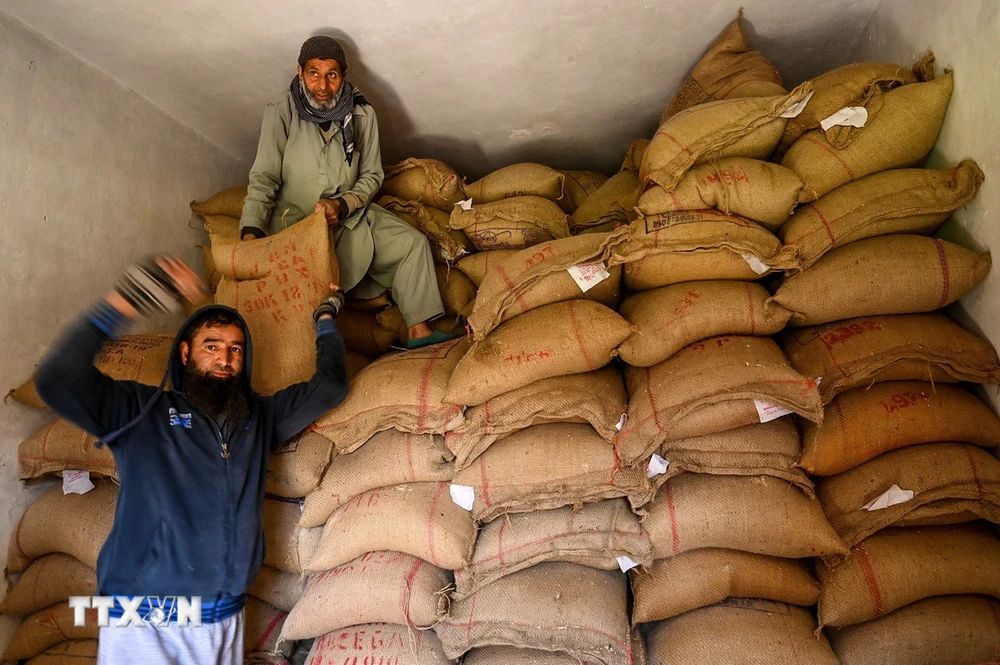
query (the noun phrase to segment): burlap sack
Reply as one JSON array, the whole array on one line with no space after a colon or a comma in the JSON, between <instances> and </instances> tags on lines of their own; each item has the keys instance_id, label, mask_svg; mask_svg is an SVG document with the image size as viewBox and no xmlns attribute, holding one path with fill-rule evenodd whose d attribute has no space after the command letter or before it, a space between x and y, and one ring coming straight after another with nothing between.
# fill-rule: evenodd
<instances>
[{"instance_id":1,"label":"burlap sack","mask_svg":"<svg viewBox=\"0 0 1000 665\"><path fill-rule=\"evenodd\" d=\"M659 489L643 523L652 541L654 558L662 558L701 548L722 548L780 557L797 558L845 553L846 549L827 521L819 503L785 481L768 476L753 477L683 474L669 480Z\"/></svg>"},{"instance_id":2,"label":"burlap sack","mask_svg":"<svg viewBox=\"0 0 1000 665\"><path fill-rule=\"evenodd\" d=\"M452 404L479 405L494 397L545 378L592 371L607 365L614 356L616 347L632 333L632 327L615 312L595 302L586 300L569 300L534 309L501 325L482 341L474 343L455 368L443 399Z\"/></svg>"},{"instance_id":3,"label":"burlap sack","mask_svg":"<svg viewBox=\"0 0 1000 665\"><path fill-rule=\"evenodd\" d=\"M520 665L582 665L593 665L593 661L583 661L566 653L506 646L489 646L470 650L466 653L462 660L463 665L510 665L516 663Z\"/></svg>"},{"instance_id":4,"label":"burlap sack","mask_svg":"<svg viewBox=\"0 0 1000 665\"><path fill-rule=\"evenodd\" d=\"M262 565L254 582L247 591L248 595L252 596L282 611L290 612L303 594L304 580L299 574L278 569L268 565Z\"/></svg>"},{"instance_id":5,"label":"burlap sack","mask_svg":"<svg viewBox=\"0 0 1000 665\"><path fill-rule=\"evenodd\" d=\"M338 316L336 325L344 340L346 350L376 358L387 352L396 341L395 333L381 326L378 321L378 314L373 312L360 312L348 308L342 310Z\"/></svg>"},{"instance_id":6,"label":"burlap sack","mask_svg":"<svg viewBox=\"0 0 1000 665\"><path fill-rule=\"evenodd\" d=\"M308 380L314 375L316 362L315 329L311 314L316 305L329 294L329 284L338 278L331 275L331 245L325 217L320 212L315 214L277 234L256 240L213 243L213 256L223 276L216 291L215 302L236 308L247 322L254 345L253 388L260 393L268 395L291 384Z\"/></svg>"},{"instance_id":7,"label":"burlap sack","mask_svg":"<svg viewBox=\"0 0 1000 665\"><path fill-rule=\"evenodd\" d=\"M558 203L564 196L564 184L565 177L562 173L542 164L532 163L518 163L501 168L474 182L465 184L465 195L476 204L488 203L521 196L538 196Z\"/></svg>"},{"instance_id":8,"label":"burlap sack","mask_svg":"<svg viewBox=\"0 0 1000 665\"><path fill-rule=\"evenodd\" d=\"M885 527L960 523L982 518L1000 524L1000 461L989 452L967 444L949 443L931 443L889 452L850 470L832 477L819 479L817 486L818 495L826 515L847 546L851 547ZM869 510L863 508L888 491L892 485L914 492L912 499L880 509Z\"/></svg>"},{"instance_id":9,"label":"burlap sack","mask_svg":"<svg viewBox=\"0 0 1000 665\"><path fill-rule=\"evenodd\" d=\"M376 204L385 208L420 231L429 241L435 263L451 263L474 251L474 247L464 233L449 228L449 214L430 206L389 196L382 196Z\"/></svg>"},{"instance_id":10,"label":"burlap sack","mask_svg":"<svg viewBox=\"0 0 1000 665\"><path fill-rule=\"evenodd\" d=\"M911 445L942 441L961 442L983 447L1000 447L1000 421L987 406L964 388L952 385L910 381L893 381L875 384L869 388L858 388L839 394L826 408L822 428L810 423L803 423L803 451L800 464L808 473L816 475L831 475L843 472L886 452Z\"/></svg>"},{"instance_id":11,"label":"burlap sack","mask_svg":"<svg viewBox=\"0 0 1000 665\"><path fill-rule=\"evenodd\" d=\"M798 248L804 269L811 266L830 250L864 238L900 233L931 234L954 210L973 200L985 176L973 160L965 160L952 169L896 169L867 176L839 187L815 202L801 208L780 228L779 235L784 243Z\"/></svg>"},{"instance_id":12,"label":"burlap sack","mask_svg":"<svg viewBox=\"0 0 1000 665\"><path fill-rule=\"evenodd\" d=\"M959 326L942 313L865 317L795 330L784 341L783 350L796 370L808 377L823 377L818 391L826 404L843 391L884 381L907 380L927 380L936 383L966 382L1000 384L1000 359L991 344Z\"/></svg>"},{"instance_id":13,"label":"burlap sack","mask_svg":"<svg viewBox=\"0 0 1000 665\"><path fill-rule=\"evenodd\" d=\"M274 652L278 650L278 641L287 613L273 607L262 601L252 597L247 597L244 609L244 651L246 655L255 652ZM290 651L291 645L283 645L282 650Z\"/></svg>"},{"instance_id":14,"label":"burlap sack","mask_svg":"<svg viewBox=\"0 0 1000 665\"><path fill-rule=\"evenodd\" d=\"M450 267L438 264L435 268L435 274L446 316L454 317L461 313L476 299L477 287L465 274L458 270L451 269Z\"/></svg>"},{"instance_id":15,"label":"burlap sack","mask_svg":"<svg viewBox=\"0 0 1000 665\"><path fill-rule=\"evenodd\" d=\"M644 154L651 141L650 139L638 139L630 144L624 158L620 169L621 171L632 170L637 170L640 168Z\"/></svg>"},{"instance_id":16,"label":"burlap sack","mask_svg":"<svg viewBox=\"0 0 1000 665\"><path fill-rule=\"evenodd\" d=\"M742 14L741 8L738 16L715 41L693 69L669 103L660 120L661 124L677 113L693 106L716 100L780 95L785 93L780 74L767 58L759 51L752 49L741 24Z\"/></svg>"},{"instance_id":17,"label":"burlap sack","mask_svg":"<svg viewBox=\"0 0 1000 665\"><path fill-rule=\"evenodd\" d=\"M612 224L627 225L637 217L634 211L638 198L640 184L639 173L637 169L623 170L608 180L595 192L591 195L575 210L570 221L570 226L574 232L604 224Z\"/></svg>"},{"instance_id":18,"label":"burlap sack","mask_svg":"<svg viewBox=\"0 0 1000 665\"><path fill-rule=\"evenodd\" d=\"M203 262L203 274L210 291L214 293L223 275L216 265L211 245L220 242L228 242L238 240L240 236L239 232L240 218L221 215L209 215L204 217L204 227L209 236L210 245L201 245ZM242 199L239 206L242 207Z\"/></svg>"},{"instance_id":19,"label":"burlap sack","mask_svg":"<svg viewBox=\"0 0 1000 665\"><path fill-rule=\"evenodd\" d=\"M266 489L268 493L287 498L301 498L313 491L319 484L325 470L336 453L330 440L313 432L305 432L288 441L271 454L268 468Z\"/></svg>"},{"instance_id":20,"label":"burlap sack","mask_svg":"<svg viewBox=\"0 0 1000 665\"><path fill-rule=\"evenodd\" d=\"M441 436L426 434L412 434L390 429L376 434L360 448L351 454L338 456L326 470L316 490L305 497L304 509L300 519L300 526L304 528L322 526L335 510L360 494L376 488L400 484L451 480L454 472L453 456L445 446Z\"/></svg>"},{"instance_id":21,"label":"burlap sack","mask_svg":"<svg viewBox=\"0 0 1000 665\"><path fill-rule=\"evenodd\" d=\"M98 643L97 639L85 639L81 640L67 640L59 643L45 650L38 655L25 661L27 665L96 665Z\"/></svg>"},{"instance_id":22,"label":"burlap sack","mask_svg":"<svg viewBox=\"0 0 1000 665\"><path fill-rule=\"evenodd\" d=\"M594 300L615 309L618 304L621 269L617 265L605 271L610 275L599 282L600 275L594 275L585 292L569 269L587 269L586 276L607 264L617 246L626 241L629 232L622 230L613 233L578 236L554 240L519 251L492 265L489 272L481 282L469 322L475 340L480 340L501 323L528 311L551 303L577 299Z\"/></svg>"},{"instance_id":23,"label":"burlap sack","mask_svg":"<svg viewBox=\"0 0 1000 665\"><path fill-rule=\"evenodd\" d=\"M784 417L769 422L749 425L713 434L667 441L656 452L670 464L666 472L650 479L657 488L672 477L688 472L703 474L733 476L770 476L787 481L797 486L810 497L814 496L813 484L802 470L797 467L801 447L798 429L790 418Z\"/></svg>"},{"instance_id":24,"label":"burlap sack","mask_svg":"<svg viewBox=\"0 0 1000 665\"><path fill-rule=\"evenodd\" d=\"M612 441L618 432L617 426L626 412L626 394L621 375L616 368L610 366L591 372L543 379L518 389L502 394L466 411L463 425L447 434L445 440L448 447L455 455L455 469L464 469L496 441L530 426L558 422L589 423L597 433L608 441Z\"/></svg>"},{"instance_id":25,"label":"burlap sack","mask_svg":"<svg viewBox=\"0 0 1000 665\"><path fill-rule=\"evenodd\" d=\"M569 563L542 563L503 578L485 587L468 599L453 603L450 616L434 627L449 657L456 658L474 647L504 645L567 653L579 659L607 665L631 665L633 652L627 614L625 577L618 571L604 571Z\"/></svg>"},{"instance_id":26,"label":"burlap sack","mask_svg":"<svg viewBox=\"0 0 1000 665\"><path fill-rule=\"evenodd\" d=\"M957 300L983 280L991 268L990 252L979 254L952 243L935 238L902 234L865 239L831 251L807 271L785 279L772 300L792 311L791 326L813 325L862 316L927 312L941 308Z\"/></svg>"},{"instance_id":27,"label":"burlap sack","mask_svg":"<svg viewBox=\"0 0 1000 665\"><path fill-rule=\"evenodd\" d=\"M308 576L302 597L289 614L282 631L281 640L310 639L354 625L383 622L404 625L418 629L431 627L441 615L446 614L448 605L446 591L450 584L447 572L431 565L422 559L396 552L377 551L365 554L350 562L331 570Z\"/></svg>"},{"instance_id":28,"label":"burlap sack","mask_svg":"<svg viewBox=\"0 0 1000 665\"><path fill-rule=\"evenodd\" d=\"M608 176L600 173L585 171L572 171L560 171L565 176L564 189L565 194L564 198L560 203L564 211L571 214L584 202L589 195L595 192L608 180ZM638 169L638 164L634 167Z\"/></svg>"},{"instance_id":29,"label":"burlap sack","mask_svg":"<svg viewBox=\"0 0 1000 665\"><path fill-rule=\"evenodd\" d=\"M534 565L547 561L570 562L605 570L619 570L618 557L628 557L637 564L644 565L652 562L650 538L644 533L637 517L631 512L628 502L622 498L588 504L580 508L568 507L505 516L483 526L477 539L475 555L468 567L455 571L455 591L451 598L462 600L501 578Z\"/></svg>"},{"instance_id":30,"label":"burlap sack","mask_svg":"<svg viewBox=\"0 0 1000 665\"><path fill-rule=\"evenodd\" d=\"M774 665L780 663L800 663L812 665L840 665L825 637L815 635L816 623L811 611L795 606L760 600L741 599L689 612L659 624L646 635L650 665L718 665L722 663L739 663L743 665Z\"/></svg>"},{"instance_id":31,"label":"burlap sack","mask_svg":"<svg viewBox=\"0 0 1000 665\"><path fill-rule=\"evenodd\" d=\"M445 482L424 482L397 485L368 491L337 509L326 523L317 550L305 564L304 572L320 572L333 569L368 552L385 550L411 554L444 569L453 570L467 566L474 550L476 528L471 514L453 502L449 494L449 484Z\"/></svg>"},{"instance_id":32,"label":"burlap sack","mask_svg":"<svg viewBox=\"0 0 1000 665\"><path fill-rule=\"evenodd\" d=\"M263 506L263 529L265 545L264 563L283 571L297 573L302 571L301 564L296 549L298 521L302 505L300 500L266 496Z\"/></svg>"},{"instance_id":33,"label":"burlap sack","mask_svg":"<svg viewBox=\"0 0 1000 665\"><path fill-rule=\"evenodd\" d=\"M713 338L688 346L665 361L648 368L626 367L625 376L629 400L628 420L615 444L624 462L644 466L650 454L666 441L716 433L762 421L771 416L776 405L814 421L821 422L823 411L815 381L794 371L771 338L732 336Z\"/></svg>"},{"instance_id":34,"label":"burlap sack","mask_svg":"<svg viewBox=\"0 0 1000 665\"><path fill-rule=\"evenodd\" d=\"M807 186L820 197L846 183L877 172L914 165L929 153L937 139L952 92L953 78L951 71L946 71L945 75L933 81L905 85L885 93L880 111L848 145L838 149L832 146L828 137L821 129L814 129L802 135L788 150L780 163L796 172Z\"/></svg>"},{"instance_id":35,"label":"burlap sack","mask_svg":"<svg viewBox=\"0 0 1000 665\"><path fill-rule=\"evenodd\" d=\"M107 341L95 359L94 366L112 379L134 381L147 385L158 386L166 372L170 350L174 334L148 333L146 334L124 335L119 338ZM37 394L33 378L8 393L10 397L25 405L41 409L49 409Z\"/></svg>"},{"instance_id":36,"label":"burlap sack","mask_svg":"<svg viewBox=\"0 0 1000 665\"><path fill-rule=\"evenodd\" d=\"M409 158L386 169L385 176L381 191L385 194L409 201L414 201L428 205L450 213L452 206L465 198L465 194L462 179L450 166L438 160Z\"/></svg>"},{"instance_id":37,"label":"burlap sack","mask_svg":"<svg viewBox=\"0 0 1000 665\"><path fill-rule=\"evenodd\" d=\"M826 632L842 665L967 665L971 663L986 665L997 662L1000 655L1000 624L996 621L1000 613L1000 601L990 597L975 595L958 595L929 598L906 606L876 620L838 629L827 629Z\"/></svg>"},{"instance_id":38,"label":"burlap sack","mask_svg":"<svg viewBox=\"0 0 1000 665\"><path fill-rule=\"evenodd\" d=\"M329 665L342 662L346 665L451 665L452 661L446 657L437 635L432 631L417 631L402 625L380 623L354 626L321 636L315 640L303 665Z\"/></svg>"},{"instance_id":39,"label":"burlap sack","mask_svg":"<svg viewBox=\"0 0 1000 665\"><path fill-rule=\"evenodd\" d=\"M890 528L870 537L853 547L848 557L831 569L823 565L816 566L821 587L817 616L821 625L844 626L872 620L919 600L934 596L961 594L980 594L1000 597L1000 578L995 574L1000 567L1000 540L984 523L972 523L960 525Z\"/></svg>"},{"instance_id":40,"label":"burlap sack","mask_svg":"<svg viewBox=\"0 0 1000 665\"><path fill-rule=\"evenodd\" d=\"M399 307L395 305L388 309L384 310L377 315L378 324L383 328L393 332L400 345L404 347L409 338L409 327ZM472 301L462 310L462 315L445 315L427 323L432 331L438 331L450 336L466 336L467 330L463 315L467 312L471 312ZM461 279L464 283L466 278L462 275Z\"/></svg>"},{"instance_id":41,"label":"burlap sack","mask_svg":"<svg viewBox=\"0 0 1000 665\"><path fill-rule=\"evenodd\" d=\"M654 561L651 566L630 570L634 600L632 619L633 624L659 621L732 598L756 598L777 601L799 606L812 606L818 601L820 590L807 562L725 549L705 548Z\"/></svg>"},{"instance_id":42,"label":"burlap sack","mask_svg":"<svg viewBox=\"0 0 1000 665\"><path fill-rule=\"evenodd\" d=\"M805 98L809 91L808 85L803 85L785 95L708 102L682 111L661 124L645 152L640 170L640 178L646 186L655 183L669 190L673 189L690 168L698 164L727 157L743 157L766 159L780 140L786 121L781 115L794 105Z\"/></svg>"},{"instance_id":43,"label":"burlap sack","mask_svg":"<svg viewBox=\"0 0 1000 665\"><path fill-rule=\"evenodd\" d=\"M12 587L9 588L0 604L0 613L10 615L27 615L52 605L66 602L71 595L95 595L97 586L96 571L71 556L61 553L53 553L37 559L27 567Z\"/></svg>"},{"instance_id":44,"label":"burlap sack","mask_svg":"<svg viewBox=\"0 0 1000 665\"><path fill-rule=\"evenodd\" d=\"M619 348L618 352L623 361L632 366L647 367L662 362L685 347L699 340L720 335L773 335L784 328L791 313L776 304L766 304L771 295L763 286L749 282L719 280L684 283L641 292L630 297L622 303L619 312L636 330Z\"/></svg>"},{"instance_id":45,"label":"burlap sack","mask_svg":"<svg viewBox=\"0 0 1000 665\"><path fill-rule=\"evenodd\" d=\"M10 538L6 572L11 573L25 570L32 561L48 554L59 552L71 555L91 569L96 569L98 554L112 527L119 486L109 480L94 478L95 488L86 494L63 494L61 485L55 486L32 503L24 512Z\"/></svg>"},{"instance_id":46,"label":"burlap sack","mask_svg":"<svg viewBox=\"0 0 1000 665\"><path fill-rule=\"evenodd\" d=\"M445 433L462 423L462 410L454 401L445 400L444 389L469 344L464 340L459 339L418 349L391 354L377 360L356 376L346 399L340 405L317 420L314 426L316 432L332 441L340 453L351 453L378 432L391 428L414 433Z\"/></svg>"},{"instance_id":47,"label":"burlap sack","mask_svg":"<svg viewBox=\"0 0 1000 665\"><path fill-rule=\"evenodd\" d=\"M650 187L638 200L636 209L641 215L650 216L665 212L714 208L749 219L774 232L785 222L799 203L815 200L815 193L805 189L802 182L794 172L782 166L755 159L732 157L691 168L671 192L658 186Z\"/></svg>"},{"instance_id":48,"label":"burlap sack","mask_svg":"<svg viewBox=\"0 0 1000 665\"><path fill-rule=\"evenodd\" d=\"M467 210L457 205L451 212L450 227L464 232L478 250L517 249L528 247L550 240L569 236L569 218L555 202L536 196L521 196L494 202L475 205Z\"/></svg>"},{"instance_id":49,"label":"burlap sack","mask_svg":"<svg viewBox=\"0 0 1000 665\"><path fill-rule=\"evenodd\" d=\"M218 215L239 219L242 215L243 205L248 189L246 185L239 185L222 190L201 202L191 201L190 206L193 213L204 217Z\"/></svg>"},{"instance_id":50,"label":"burlap sack","mask_svg":"<svg viewBox=\"0 0 1000 665\"><path fill-rule=\"evenodd\" d=\"M504 514L544 510L619 497L628 496L634 505L641 505L650 499L651 488L646 479L644 469L622 467L613 447L588 425L560 423L533 426L512 434L490 446L473 465L455 473L454 484L474 487L475 501L472 512L477 521L486 522Z\"/></svg>"},{"instance_id":51,"label":"burlap sack","mask_svg":"<svg viewBox=\"0 0 1000 665\"><path fill-rule=\"evenodd\" d=\"M85 625L80 627L74 626L74 610L65 602L60 602L26 617L16 630L1 658L5 661L16 661L34 656L55 645L67 640L86 639L96 639L98 635L97 610L87 609Z\"/></svg>"},{"instance_id":52,"label":"burlap sack","mask_svg":"<svg viewBox=\"0 0 1000 665\"><path fill-rule=\"evenodd\" d=\"M624 265L624 282L631 290L640 291L691 281L720 280L732 280L751 281L760 277L740 254L725 248L721 249L692 252L677 251L652 254Z\"/></svg>"},{"instance_id":53,"label":"burlap sack","mask_svg":"<svg viewBox=\"0 0 1000 665\"><path fill-rule=\"evenodd\" d=\"M24 480L40 477L46 474L58 474L67 469L83 470L94 474L117 478L117 472L113 456L107 447L97 448L93 445L98 439L76 427L67 421L57 418L22 441L18 447L19 479Z\"/></svg>"},{"instance_id":54,"label":"burlap sack","mask_svg":"<svg viewBox=\"0 0 1000 665\"><path fill-rule=\"evenodd\" d=\"M472 282L478 287L481 285L487 275L495 265L506 258L515 254L521 250L511 249L502 249L483 252L478 252L463 258L456 265L457 268L469 277Z\"/></svg>"}]
</instances>

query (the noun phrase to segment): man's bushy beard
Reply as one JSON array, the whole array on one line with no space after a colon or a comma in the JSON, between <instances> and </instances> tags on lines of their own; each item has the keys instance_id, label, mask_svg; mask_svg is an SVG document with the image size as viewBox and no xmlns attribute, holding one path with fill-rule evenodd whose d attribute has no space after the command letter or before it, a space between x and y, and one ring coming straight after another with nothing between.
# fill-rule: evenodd
<instances>
[{"instance_id":1,"label":"man's bushy beard","mask_svg":"<svg viewBox=\"0 0 1000 665\"><path fill-rule=\"evenodd\" d=\"M308 103L314 108L321 111L327 111L335 107L339 99L339 92L328 100L324 101L318 100L308 89L300 77L299 83L302 90Z\"/></svg>"},{"instance_id":2,"label":"man's bushy beard","mask_svg":"<svg viewBox=\"0 0 1000 665\"><path fill-rule=\"evenodd\" d=\"M250 416L249 391L242 373L222 379L216 378L197 369L192 361L184 367L181 389L189 402L201 412L216 420L221 415L227 423L245 423Z\"/></svg>"}]
</instances>

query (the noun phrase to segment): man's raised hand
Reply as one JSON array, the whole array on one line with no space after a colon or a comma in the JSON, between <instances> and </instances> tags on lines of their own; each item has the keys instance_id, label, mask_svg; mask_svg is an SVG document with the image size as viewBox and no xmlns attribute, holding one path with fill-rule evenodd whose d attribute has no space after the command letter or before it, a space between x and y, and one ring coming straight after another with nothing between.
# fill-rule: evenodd
<instances>
[{"instance_id":1,"label":"man's raised hand","mask_svg":"<svg viewBox=\"0 0 1000 665\"><path fill-rule=\"evenodd\" d=\"M146 316L180 311L180 301L185 298L195 303L205 291L205 286L200 277L183 262L173 257L165 255L154 255L143 259L129 266L115 284L114 288L106 297L107 302L129 317Z\"/></svg>"}]
</instances>

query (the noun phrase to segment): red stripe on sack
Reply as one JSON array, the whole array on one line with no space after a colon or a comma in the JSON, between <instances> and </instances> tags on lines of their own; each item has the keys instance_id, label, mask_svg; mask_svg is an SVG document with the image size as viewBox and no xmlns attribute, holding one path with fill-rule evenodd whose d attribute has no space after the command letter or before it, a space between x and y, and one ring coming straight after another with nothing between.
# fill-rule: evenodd
<instances>
[{"instance_id":1,"label":"red stripe on sack","mask_svg":"<svg viewBox=\"0 0 1000 665\"><path fill-rule=\"evenodd\" d=\"M802 136L800 140L815 144L824 150L833 157L841 165L852 181L857 179L849 165L845 162L843 160L832 147L826 145L807 134Z\"/></svg>"},{"instance_id":2,"label":"red stripe on sack","mask_svg":"<svg viewBox=\"0 0 1000 665\"><path fill-rule=\"evenodd\" d=\"M484 420L483 431L488 433L492 432L491 412L490 405L491 400L487 400L483 405Z\"/></svg>"},{"instance_id":3,"label":"red stripe on sack","mask_svg":"<svg viewBox=\"0 0 1000 665\"><path fill-rule=\"evenodd\" d=\"M874 610L874 619L882 616L884 608L874 569L870 558L862 543L858 544L854 550L859 566L867 584Z\"/></svg>"},{"instance_id":4,"label":"red stripe on sack","mask_svg":"<svg viewBox=\"0 0 1000 665\"><path fill-rule=\"evenodd\" d=\"M604 365L594 365L592 359L587 351L583 338L580 332L578 318L576 314L575 307L571 304L569 308L569 314L571 321L571 327L582 355L584 358L588 368L592 370L597 369Z\"/></svg>"},{"instance_id":5,"label":"red stripe on sack","mask_svg":"<svg viewBox=\"0 0 1000 665\"><path fill-rule=\"evenodd\" d=\"M406 447L408 471L409 471L408 480L413 481L416 479L413 456L412 439L414 435L411 433L406 433Z\"/></svg>"},{"instance_id":6,"label":"red stripe on sack","mask_svg":"<svg viewBox=\"0 0 1000 665\"><path fill-rule=\"evenodd\" d=\"M661 425L659 419L658 408L652 393L650 377L651 375L651 368L644 368L645 386L645 390L646 396L650 404L652 411L652 419L659 432L666 434L668 432Z\"/></svg>"},{"instance_id":7,"label":"red stripe on sack","mask_svg":"<svg viewBox=\"0 0 1000 665\"><path fill-rule=\"evenodd\" d=\"M828 221L819 208L813 203L808 203L807 206L816 213L823 225L829 238L831 247L835 247L837 244L837 240Z\"/></svg>"},{"instance_id":8,"label":"red stripe on sack","mask_svg":"<svg viewBox=\"0 0 1000 665\"><path fill-rule=\"evenodd\" d=\"M671 198L676 208L679 209L683 206L680 199L677 195L676 192L671 190L667 192Z\"/></svg>"},{"instance_id":9,"label":"red stripe on sack","mask_svg":"<svg viewBox=\"0 0 1000 665\"><path fill-rule=\"evenodd\" d=\"M671 525L672 547L673 554L680 554L680 545L677 520L674 502L672 496L671 483L669 480L662 486L665 491L665 495Z\"/></svg>"},{"instance_id":10,"label":"red stripe on sack","mask_svg":"<svg viewBox=\"0 0 1000 665\"><path fill-rule=\"evenodd\" d=\"M429 517L427 525L428 551L431 562L437 567L442 568L437 558L434 543L434 523L440 498L448 483L440 482L438 489L432 500L429 513Z\"/></svg>"},{"instance_id":11,"label":"red stripe on sack","mask_svg":"<svg viewBox=\"0 0 1000 665\"><path fill-rule=\"evenodd\" d=\"M44 459L48 440L51 432L55 425L58 421L58 419L52 421L49 426L46 427L43 436L40 454Z\"/></svg>"},{"instance_id":12,"label":"red stripe on sack","mask_svg":"<svg viewBox=\"0 0 1000 665\"><path fill-rule=\"evenodd\" d=\"M495 269L502 279L509 290L515 293L516 285L509 276L503 264L498 264ZM522 293L516 293L517 302L520 308L520 314L531 308L524 300Z\"/></svg>"},{"instance_id":13,"label":"red stripe on sack","mask_svg":"<svg viewBox=\"0 0 1000 665\"><path fill-rule=\"evenodd\" d=\"M419 392L419 402L417 424L417 433L424 433L424 427L428 410L427 405L428 399L427 394L432 371L435 365L441 357L439 353L445 349L437 348L428 361L421 377Z\"/></svg>"},{"instance_id":14,"label":"red stripe on sack","mask_svg":"<svg viewBox=\"0 0 1000 665\"><path fill-rule=\"evenodd\" d=\"M419 570L425 562L421 558L416 558L407 576L403 591L403 596L401 600L401 609L405 617L407 627L417 627L410 617L409 608L409 600L414 580Z\"/></svg>"},{"instance_id":15,"label":"red stripe on sack","mask_svg":"<svg viewBox=\"0 0 1000 665\"><path fill-rule=\"evenodd\" d=\"M489 495L489 484L487 476L485 461L482 455L478 458L480 470L482 497L486 507L491 507L492 505Z\"/></svg>"},{"instance_id":16,"label":"red stripe on sack","mask_svg":"<svg viewBox=\"0 0 1000 665\"><path fill-rule=\"evenodd\" d=\"M683 144L677 139L667 132L657 132L657 134L663 136L667 138L682 150L687 153L691 155L691 150Z\"/></svg>"},{"instance_id":17,"label":"red stripe on sack","mask_svg":"<svg viewBox=\"0 0 1000 665\"><path fill-rule=\"evenodd\" d=\"M500 519L502 519L501 525L498 536L498 555L497 557L501 565L506 565L505 554L503 546L503 539L505 530L509 521L506 516Z\"/></svg>"},{"instance_id":18,"label":"red stripe on sack","mask_svg":"<svg viewBox=\"0 0 1000 665\"><path fill-rule=\"evenodd\" d=\"M967 447L963 449L969 463L973 478L975 484L979 495L979 499L983 501L983 489L976 465L968 448Z\"/></svg>"},{"instance_id":19,"label":"red stripe on sack","mask_svg":"<svg viewBox=\"0 0 1000 665\"><path fill-rule=\"evenodd\" d=\"M743 286L746 294L749 313L750 331L750 335L756 335L755 309L754 307L753 298L749 283L743 281Z\"/></svg>"},{"instance_id":20,"label":"red stripe on sack","mask_svg":"<svg viewBox=\"0 0 1000 665\"><path fill-rule=\"evenodd\" d=\"M937 308L944 307L948 302L948 298L950 290L950 271L944 246L941 240L935 238L934 241L940 263L942 275L942 296Z\"/></svg>"},{"instance_id":21,"label":"red stripe on sack","mask_svg":"<svg viewBox=\"0 0 1000 665\"><path fill-rule=\"evenodd\" d=\"M287 617L288 613L283 612L279 612L269 623L262 635L260 639L255 646L254 651L261 651L266 643L269 637L279 623Z\"/></svg>"}]
</instances>

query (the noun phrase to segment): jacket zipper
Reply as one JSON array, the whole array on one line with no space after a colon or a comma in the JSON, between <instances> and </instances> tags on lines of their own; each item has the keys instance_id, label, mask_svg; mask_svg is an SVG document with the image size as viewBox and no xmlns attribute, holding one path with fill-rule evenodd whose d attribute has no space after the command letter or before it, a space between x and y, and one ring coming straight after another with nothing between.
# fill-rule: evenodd
<instances>
[{"instance_id":1,"label":"jacket zipper","mask_svg":"<svg viewBox=\"0 0 1000 665\"><path fill-rule=\"evenodd\" d=\"M230 519L227 528L227 537L225 543L226 552L223 561L229 561L235 534L235 527L236 517L233 497L229 447L217 423L211 418L207 418L213 428L221 447L221 456L225 461L225 487ZM224 568L223 584L220 591L227 589L229 581L230 568L227 564Z\"/></svg>"}]
</instances>

